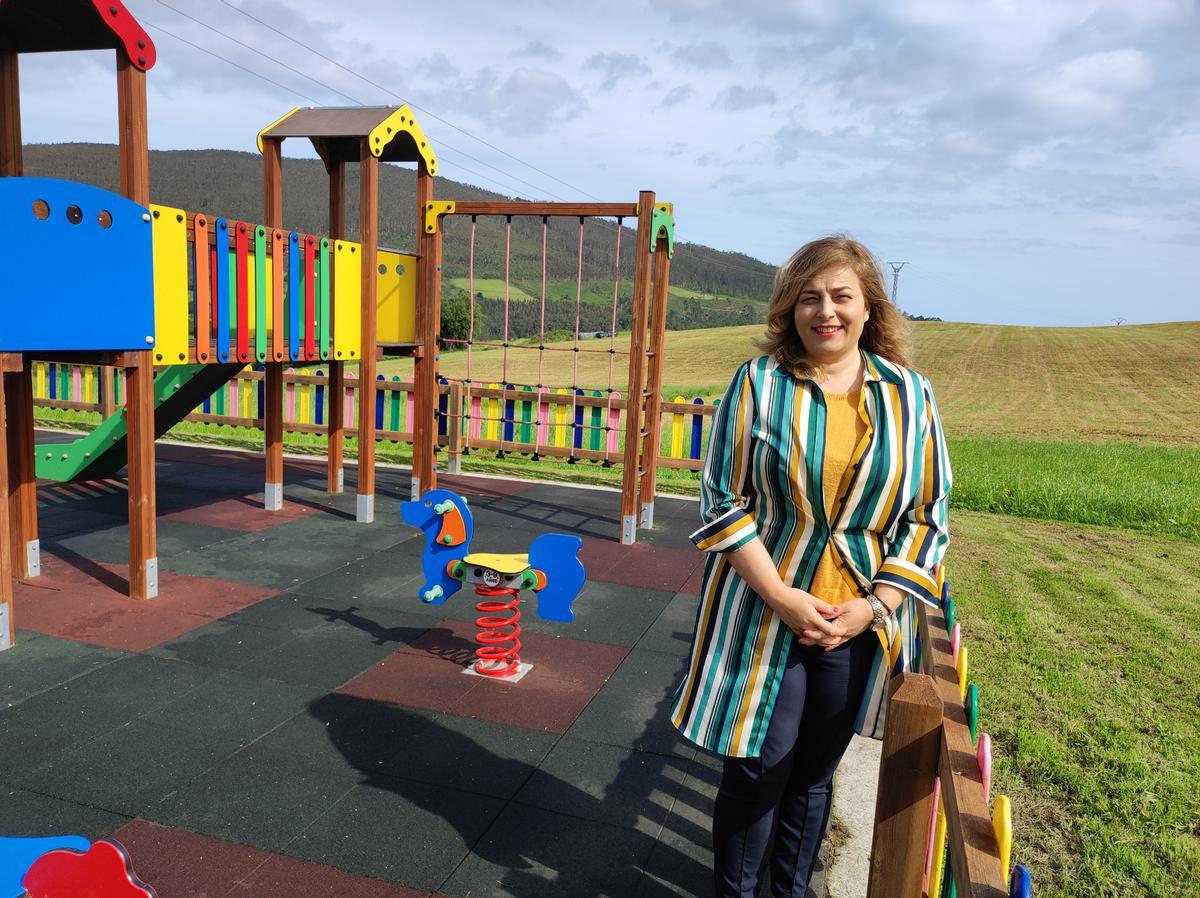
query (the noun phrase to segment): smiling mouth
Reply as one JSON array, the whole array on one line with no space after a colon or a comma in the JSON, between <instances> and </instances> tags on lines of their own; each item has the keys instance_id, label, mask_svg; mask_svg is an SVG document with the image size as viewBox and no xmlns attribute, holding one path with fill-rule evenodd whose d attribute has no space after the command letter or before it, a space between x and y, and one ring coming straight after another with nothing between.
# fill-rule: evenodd
<instances>
[{"instance_id":1,"label":"smiling mouth","mask_svg":"<svg viewBox=\"0 0 1200 898\"><path fill-rule=\"evenodd\" d=\"M832 326L830 327L815 327L814 330L821 335L831 335L843 329L839 326Z\"/></svg>"}]
</instances>

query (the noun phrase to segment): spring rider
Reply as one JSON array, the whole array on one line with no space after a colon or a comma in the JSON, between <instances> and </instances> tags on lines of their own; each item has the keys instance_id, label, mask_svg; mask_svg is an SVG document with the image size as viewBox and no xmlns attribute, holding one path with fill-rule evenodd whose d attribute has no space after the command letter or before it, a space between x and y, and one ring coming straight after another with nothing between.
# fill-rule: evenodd
<instances>
[{"instance_id":1,"label":"spring rider","mask_svg":"<svg viewBox=\"0 0 1200 898\"><path fill-rule=\"evenodd\" d=\"M418 597L425 604L441 605L465 583L472 585L478 598L476 662L464 672L510 682L520 680L533 666L520 660L520 592L527 589L537 594L537 614L543 619L569 623L575 618L571 606L586 580L584 568L578 557L583 542L577 537L561 534L542 534L531 543L527 554L471 553L470 547L474 532L472 515L465 499L450 491L439 488L401 506L403 521L424 531L425 549L422 558L424 582Z\"/></svg>"},{"instance_id":2,"label":"spring rider","mask_svg":"<svg viewBox=\"0 0 1200 898\"><path fill-rule=\"evenodd\" d=\"M137 877L124 846L112 839L103 839L93 843L79 835L39 838L0 837L0 898L141 898L156 898L156 891Z\"/></svg>"}]
</instances>

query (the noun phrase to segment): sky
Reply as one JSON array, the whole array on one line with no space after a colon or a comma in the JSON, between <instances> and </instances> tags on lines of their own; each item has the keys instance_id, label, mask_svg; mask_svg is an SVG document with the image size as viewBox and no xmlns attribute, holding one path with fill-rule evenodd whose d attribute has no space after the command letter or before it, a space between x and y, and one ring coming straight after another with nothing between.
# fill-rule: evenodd
<instances>
[{"instance_id":1,"label":"sky","mask_svg":"<svg viewBox=\"0 0 1200 898\"><path fill-rule=\"evenodd\" d=\"M410 104L437 148L443 176L528 199L634 201L642 188L675 203L679 238L781 264L806 240L845 232L865 242L883 262L903 262L897 299L907 312L951 320L1030 325L1102 325L1200 319L1200 5L1193 0L890 0L657 0L651 3L445 2L415 5L382 0L254 0L125 0L157 44L158 63L149 75L150 144L155 149L223 148L254 151L257 131L296 105ZM25 55L20 65L25 142L117 141L112 53ZM312 155L300 141L288 141L285 155Z\"/></svg>"}]
</instances>

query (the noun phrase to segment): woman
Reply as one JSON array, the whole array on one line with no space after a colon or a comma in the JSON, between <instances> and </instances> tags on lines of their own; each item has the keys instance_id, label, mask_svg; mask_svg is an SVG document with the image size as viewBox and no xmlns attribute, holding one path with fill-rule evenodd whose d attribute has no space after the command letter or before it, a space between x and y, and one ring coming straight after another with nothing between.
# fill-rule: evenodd
<instances>
[{"instance_id":1,"label":"woman","mask_svg":"<svg viewBox=\"0 0 1200 898\"><path fill-rule=\"evenodd\" d=\"M701 509L705 524L691 539L708 553L692 654L671 715L683 735L726 759L713 817L716 886L718 896L753 896L769 861L774 896L804 896L828 820L833 773L854 731L882 738L885 679L913 657L912 597L936 604L935 572L948 539L946 503L952 480L944 439L929 380L906 367L904 321L887 297L879 265L863 245L838 235L808 243L779 270L771 299L763 355L740 366L715 416L702 478Z\"/></svg>"}]
</instances>

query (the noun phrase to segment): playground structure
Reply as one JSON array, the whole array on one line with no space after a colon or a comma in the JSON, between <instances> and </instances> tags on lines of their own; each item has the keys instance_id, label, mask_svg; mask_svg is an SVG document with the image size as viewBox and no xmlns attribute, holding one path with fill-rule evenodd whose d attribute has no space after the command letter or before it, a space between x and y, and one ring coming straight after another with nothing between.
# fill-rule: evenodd
<instances>
[{"instance_id":1,"label":"playground structure","mask_svg":"<svg viewBox=\"0 0 1200 898\"><path fill-rule=\"evenodd\" d=\"M108 898L157 898L157 892L137 877L127 851L120 842L104 838L93 843L82 837L13 838L0 836L0 898L88 898L93 895Z\"/></svg>"},{"instance_id":2,"label":"playground structure","mask_svg":"<svg viewBox=\"0 0 1200 898\"><path fill-rule=\"evenodd\" d=\"M520 592L528 589L538 595L537 612L542 619L568 623L575 619L571 606L585 582L585 571L578 558L583 542L576 536L550 533L536 537L525 554L471 553L474 532L473 518L465 498L439 488L401 506L403 521L422 530L426 541L421 565L425 581L418 594L422 602L439 606L468 582L482 600L476 606L479 647L475 664L463 672L516 682L533 667L521 661Z\"/></svg>"},{"instance_id":3,"label":"playground structure","mask_svg":"<svg viewBox=\"0 0 1200 898\"><path fill-rule=\"evenodd\" d=\"M154 440L253 363L263 366L264 506L270 512L283 507L284 365L320 362L329 368L329 397L344 394L346 362L359 365L357 521L374 521L375 363L382 349L414 358L412 496L437 487L437 435L454 409L439 419L438 370L441 273L441 218L449 214L638 217L633 346L629 355L630 397L626 407L621 539L632 543L639 522L653 523L654 459L659 437L655 384L660 381L672 218L648 191L629 204L452 203L433 200L436 155L408 107L293 109L258 133L264 165L264 223L257 224L150 203L146 77L157 57L152 40L119 2L64 0L54 21L29 0L0 2L0 101L0 185L7 268L17 285L53 302L63 326L50 328L35 303L0 335L4 439L0 449L0 494L9 496L0 523L0 649L12 644L11 581L38 577L40 567L35 478L70 480L108 476L128 466L130 597L149 600L158 594L155 511ZM23 177L19 83L20 53L114 49L118 90L120 196L86 185ZM106 418L96 430L72 444L39 447L34 443L34 361L95 368ZM310 139L329 174L329 235L313 235L285 229L282 220L282 142L291 136ZM378 248L378 163L416 163L418 244L413 255ZM328 491L343 489L344 403L330 400L328 410ZM360 171L359 242L346 239L345 165L357 161ZM114 403L109 368L122 371L124 408ZM64 239L87 267L57 265ZM63 272L47 296L45 271ZM650 321L652 285L656 309Z\"/></svg>"}]
</instances>

